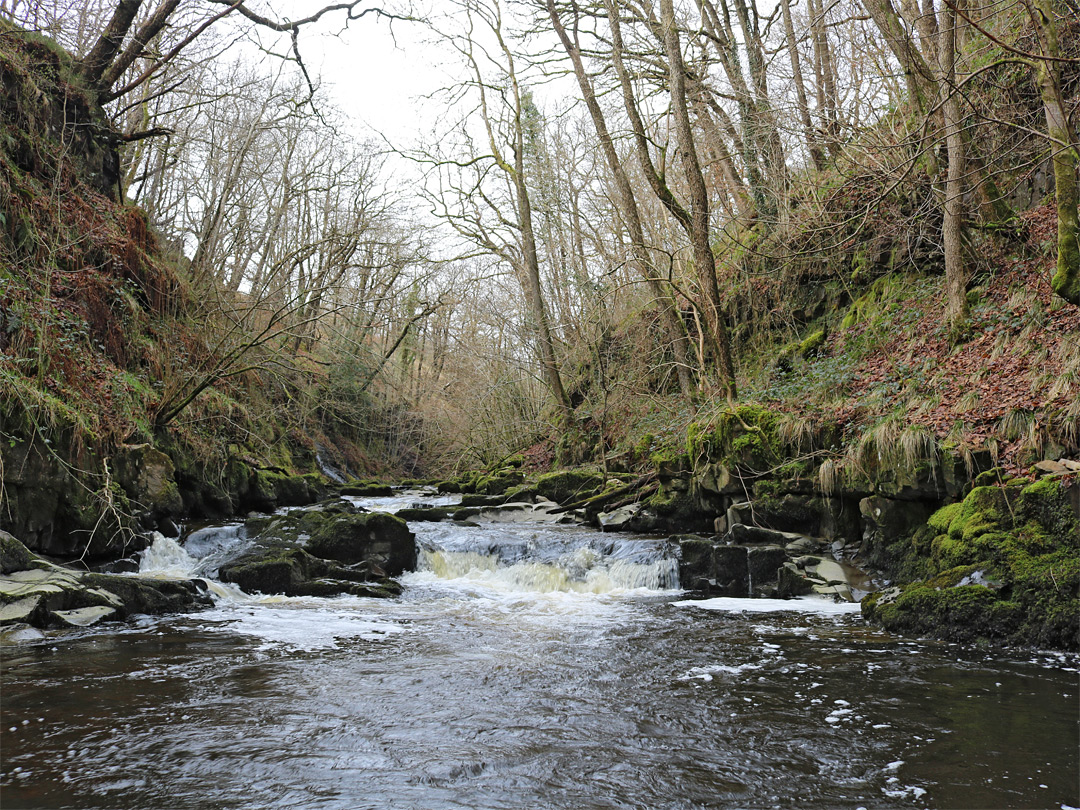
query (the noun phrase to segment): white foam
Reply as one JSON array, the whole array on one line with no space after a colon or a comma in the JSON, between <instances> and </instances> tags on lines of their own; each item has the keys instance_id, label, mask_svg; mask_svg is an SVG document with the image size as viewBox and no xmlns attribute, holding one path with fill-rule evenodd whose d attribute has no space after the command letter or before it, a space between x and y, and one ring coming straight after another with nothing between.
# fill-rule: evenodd
<instances>
[{"instance_id":1,"label":"white foam","mask_svg":"<svg viewBox=\"0 0 1080 810\"><path fill-rule=\"evenodd\" d=\"M405 632L406 628L396 623L376 620L356 610L332 609L325 605L308 606L286 602L275 604L261 601L247 604L229 604L218 609L199 614L199 619L206 622L204 629L221 630L259 638L265 642L259 649L282 647L305 651L337 648L339 641L346 639L377 641Z\"/></svg>"},{"instance_id":2,"label":"white foam","mask_svg":"<svg viewBox=\"0 0 1080 810\"><path fill-rule=\"evenodd\" d=\"M734 666L728 665L711 665L703 667L694 667L689 670L678 677L679 680L701 679L707 682L713 680L713 675L719 673L737 675L747 671L758 670L763 668L759 665L748 663Z\"/></svg>"},{"instance_id":3,"label":"white foam","mask_svg":"<svg viewBox=\"0 0 1080 810\"><path fill-rule=\"evenodd\" d=\"M142 552L138 574L144 576L167 578L188 578L192 576L198 564L196 559L189 554L174 538L168 538L157 532L152 532L153 543Z\"/></svg>"},{"instance_id":4,"label":"white foam","mask_svg":"<svg viewBox=\"0 0 1080 810\"><path fill-rule=\"evenodd\" d=\"M624 594L638 592L671 592L678 580L677 561L663 558L650 563L637 563L626 560L606 558L587 548L576 550L557 563L526 561L500 567L497 556L469 552L427 551L422 552L422 566L446 582L456 581L465 586L481 585L494 591L505 593L540 593L563 592L589 594Z\"/></svg>"},{"instance_id":5,"label":"white foam","mask_svg":"<svg viewBox=\"0 0 1080 810\"><path fill-rule=\"evenodd\" d=\"M731 612L762 613L771 612L790 612L811 613L823 615L838 615L859 613L861 609L858 603L839 603L826 599L811 597L804 597L788 600L778 599L720 597L704 600L683 600L672 603L680 607L693 607L708 610Z\"/></svg>"}]
</instances>

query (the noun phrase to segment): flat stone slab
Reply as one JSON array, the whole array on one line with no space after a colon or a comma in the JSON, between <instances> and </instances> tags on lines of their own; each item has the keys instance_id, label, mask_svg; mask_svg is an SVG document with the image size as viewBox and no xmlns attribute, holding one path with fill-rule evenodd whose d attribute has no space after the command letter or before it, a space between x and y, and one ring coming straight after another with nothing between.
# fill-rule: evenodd
<instances>
[{"instance_id":1,"label":"flat stone slab","mask_svg":"<svg viewBox=\"0 0 1080 810\"><path fill-rule=\"evenodd\" d=\"M61 582L38 581L22 582L0 577L0 596L16 599L35 594L54 593L61 593L76 586L75 581L65 579Z\"/></svg>"},{"instance_id":2,"label":"flat stone slab","mask_svg":"<svg viewBox=\"0 0 1080 810\"><path fill-rule=\"evenodd\" d=\"M808 571L812 569L813 575L829 584L847 584L847 576L844 568L837 562L826 559L820 559L815 565L806 567Z\"/></svg>"},{"instance_id":3,"label":"flat stone slab","mask_svg":"<svg viewBox=\"0 0 1080 810\"><path fill-rule=\"evenodd\" d=\"M0 625L28 622L33 613L38 609L41 603L41 595L34 595L0 606Z\"/></svg>"},{"instance_id":4,"label":"flat stone slab","mask_svg":"<svg viewBox=\"0 0 1080 810\"><path fill-rule=\"evenodd\" d=\"M116 613L115 608L103 606L93 606L78 609L59 611L54 611L51 613L65 624L76 627L87 627Z\"/></svg>"}]
</instances>

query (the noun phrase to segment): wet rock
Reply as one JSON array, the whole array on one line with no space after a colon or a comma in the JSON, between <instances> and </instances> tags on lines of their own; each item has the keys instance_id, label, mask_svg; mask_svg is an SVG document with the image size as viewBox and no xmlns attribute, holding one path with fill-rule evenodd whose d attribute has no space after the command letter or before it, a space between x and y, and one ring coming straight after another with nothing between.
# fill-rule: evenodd
<instances>
[{"instance_id":1,"label":"wet rock","mask_svg":"<svg viewBox=\"0 0 1080 810\"><path fill-rule=\"evenodd\" d=\"M777 597L784 598L800 596L813 592L814 583L809 580L798 568L793 562L785 562L777 571Z\"/></svg>"},{"instance_id":2,"label":"wet rock","mask_svg":"<svg viewBox=\"0 0 1080 810\"><path fill-rule=\"evenodd\" d=\"M195 582L180 580L159 580L70 570L31 556L29 569L5 571L0 577L0 625L23 623L42 628L57 626L84 626L104 620L123 619L133 615L183 612L211 605L211 600ZM12 538L8 544L19 542Z\"/></svg>"},{"instance_id":3,"label":"wet rock","mask_svg":"<svg viewBox=\"0 0 1080 810\"><path fill-rule=\"evenodd\" d=\"M860 510L863 520L863 530L864 550L871 564L883 569L889 566L888 546L908 534L926 522L935 510L933 505L915 501L900 501L873 495L860 501Z\"/></svg>"},{"instance_id":4,"label":"wet rock","mask_svg":"<svg viewBox=\"0 0 1080 810\"><path fill-rule=\"evenodd\" d=\"M142 513L156 519L171 516L179 516L184 511L184 504L175 477L176 470L170 456L148 444L123 446L112 458L113 470L117 481L124 490L133 506Z\"/></svg>"},{"instance_id":5,"label":"wet rock","mask_svg":"<svg viewBox=\"0 0 1080 810\"><path fill-rule=\"evenodd\" d=\"M847 581L847 576L845 570L838 562L822 558L818 558L816 562L806 565L806 570L815 577L828 585L845 584Z\"/></svg>"},{"instance_id":6,"label":"wet rock","mask_svg":"<svg viewBox=\"0 0 1080 810\"><path fill-rule=\"evenodd\" d=\"M394 515L405 521L419 521L438 522L450 519L451 515L451 509L443 507L412 507L399 510Z\"/></svg>"},{"instance_id":7,"label":"wet rock","mask_svg":"<svg viewBox=\"0 0 1080 810\"><path fill-rule=\"evenodd\" d=\"M361 597L386 598L397 596L403 592L403 585L391 579L383 579L367 582L360 582L324 577L303 582L294 589L290 595L301 596L328 597L344 594Z\"/></svg>"},{"instance_id":8,"label":"wet rock","mask_svg":"<svg viewBox=\"0 0 1080 810\"><path fill-rule=\"evenodd\" d=\"M813 592L821 595L834 597L841 601L854 602L855 600L850 588L847 584L843 583L829 585L813 585Z\"/></svg>"},{"instance_id":9,"label":"wet rock","mask_svg":"<svg viewBox=\"0 0 1080 810\"><path fill-rule=\"evenodd\" d=\"M391 577L415 569L417 561L416 548L413 535L404 520L385 513L374 512L369 514L341 516L326 522L312 533L306 549L313 555L327 559L350 564L366 561L377 564Z\"/></svg>"},{"instance_id":10,"label":"wet rock","mask_svg":"<svg viewBox=\"0 0 1080 810\"><path fill-rule=\"evenodd\" d=\"M34 594L12 602L0 605L0 627L20 623L38 626L45 626L42 614L47 612L42 595Z\"/></svg>"},{"instance_id":11,"label":"wet rock","mask_svg":"<svg viewBox=\"0 0 1080 810\"><path fill-rule=\"evenodd\" d=\"M714 541L695 535L677 535L669 538L670 542L676 544L678 548L680 582L691 587L700 580L706 580L714 579L713 553L715 545Z\"/></svg>"},{"instance_id":12,"label":"wet rock","mask_svg":"<svg viewBox=\"0 0 1080 810\"><path fill-rule=\"evenodd\" d=\"M747 548L747 562L748 584L753 593L763 592L771 595L776 589L779 570L788 559L786 551L781 547L772 546Z\"/></svg>"},{"instance_id":13,"label":"wet rock","mask_svg":"<svg viewBox=\"0 0 1080 810\"><path fill-rule=\"evenodd\" d=\"M640 504L630 504L608 512L602 512L597 515L596 519L602 530L609 531L622 531L627 529L638 514L642 508Z\"/></svg>"},{"instance_id":14,"label":"wet rock","mask_svg":"<svg viewBox=\"0 0 1080 810\"><path fill-rule=\"evenodd\" d=\"M798 556L819 551L823 545L822 541L811 537L799 536L785 545L785 550L792 556Z\"/></svg>"},{"instance_id":15,"label":"wet rock","mask_svg":"<svg viewBox=\"0 0 1080 810\"><path fill-rule=\"evenodd\" d=\"M462 496L460 503L461 507L476 507L499 506L515 500L515 493L506 493L497 495L477 494L466 494Z\"/></svg>"},{"instance_id":16,"label":"wet rock","mask_svg":"<svg viewBox=\"0 0 1080 810\"><path fill-rule=\"evenodd\" d=\"M24 570L30 568L37 557L33 554L20 542L9 533L0 530L0 574L7 574L14 571Z\"/></svg>"},{"instance_id":17,"label":"wet rock","mask_svg":"<svg viewBox=\"0 0 1080 810\"><path fill-rule=\"evenodd\" d=\"M758 544L785 545L789 542L800 538L800 535L783 533L778 531L737 523L732 525L725 537L725 541L736 544Z\"/></svg>"},{"instance_id":18,"label":"wet rock","mask_svg":"<svg viewBox=\"0 0 1080 810\"><path fill-rule=\"evenodd\" d=\"M749 580L748 555L746 547L717 545L714 549L713 558L713 579L715 583L715 594L719 596L740 597L745 597L749 595Z\"/></svg>"},{"instance_id":19,"label":"wet rock","mask_svg":"<svg viewBox=\"0 0 1080 810\"><path fill-rule=\"evenodd\" d=\"M117 612L115 608L104 606L93 606L64 611L54 611L53 616L64 624L74 627L87 627L107 618L116 616Z\"/></svg>"}]
</instances>

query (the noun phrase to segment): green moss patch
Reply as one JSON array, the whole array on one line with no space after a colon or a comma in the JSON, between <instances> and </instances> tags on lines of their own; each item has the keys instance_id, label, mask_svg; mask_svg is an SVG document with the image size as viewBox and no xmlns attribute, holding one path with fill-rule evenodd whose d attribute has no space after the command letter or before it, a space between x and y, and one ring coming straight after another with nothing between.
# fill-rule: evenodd
<instances>
[{"instance_id":1,"label":"green moss patch","mask_svg":"<svg viewBox=\"0 0 1080 810\"><path fill-rule=\"evenodd\" d=\"M922 579L905 586L897 592L877 594L864 601L864 615L897 632L963 641L992 640L1014 644L1080 650L1080 526L1060 483L1047 478L1023 488L976 487L961 503L943 507L902 543L897 557L907 569L893 574L911 573L921 565Z\"/></svg>"}]
</instances>

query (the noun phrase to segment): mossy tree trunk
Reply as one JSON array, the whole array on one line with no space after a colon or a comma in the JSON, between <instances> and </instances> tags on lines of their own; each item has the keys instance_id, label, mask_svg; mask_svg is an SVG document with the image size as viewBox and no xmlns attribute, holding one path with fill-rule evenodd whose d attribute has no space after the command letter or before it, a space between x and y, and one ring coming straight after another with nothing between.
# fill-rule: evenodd
<instances>
[{"instance_id":1,"label":"mossy tree trunk","mask_svg":"<svg viewBox=\"0 0 1080 810\"><path fill-rule=\"evenodd\" d=\"M1028 10L1036 28L1042 53L1038 66L1038 80L1053 157L1058 224L1056 269L1051 281L1052 288L1057 295L1075 305L1080 305L1080 219L1078 213L1077 167L1080 162L1080 144L1071 128L1061 86L1060 51L1055 13L1051 0L1035 0L1034 5L1028 0Z\"/></svg>"}]
</instances>

